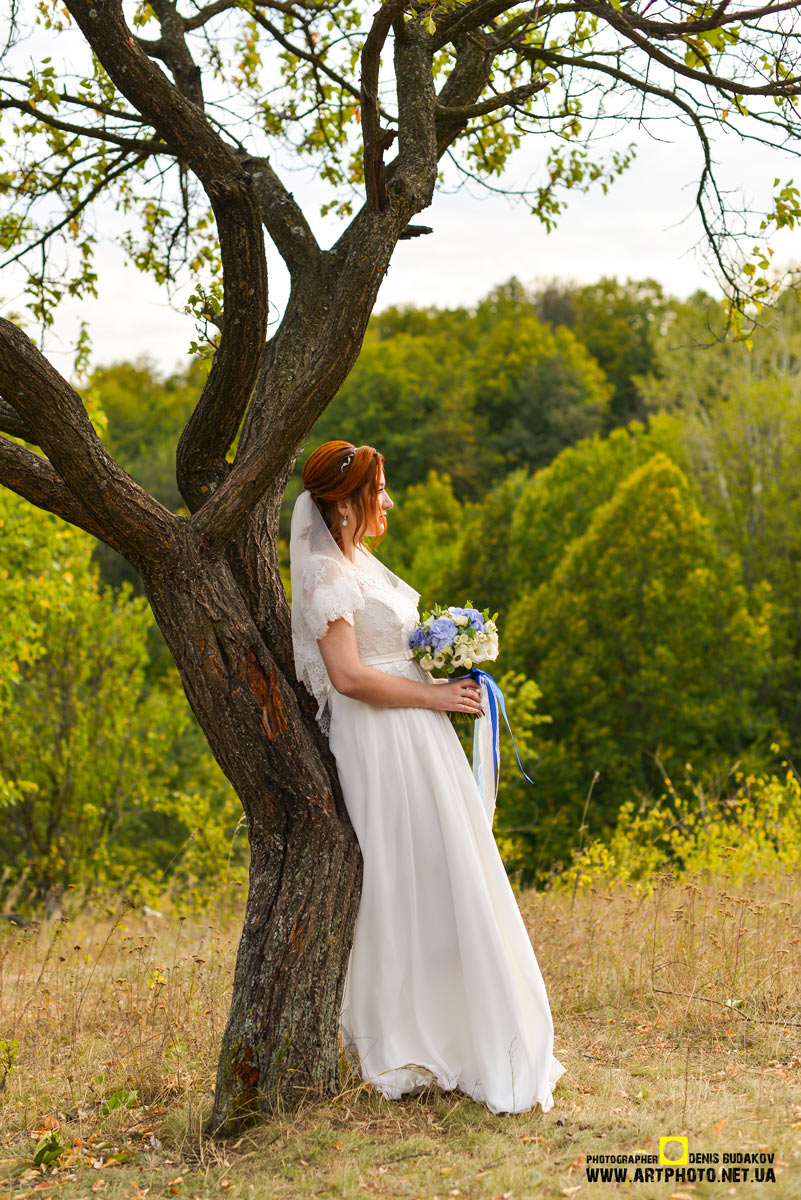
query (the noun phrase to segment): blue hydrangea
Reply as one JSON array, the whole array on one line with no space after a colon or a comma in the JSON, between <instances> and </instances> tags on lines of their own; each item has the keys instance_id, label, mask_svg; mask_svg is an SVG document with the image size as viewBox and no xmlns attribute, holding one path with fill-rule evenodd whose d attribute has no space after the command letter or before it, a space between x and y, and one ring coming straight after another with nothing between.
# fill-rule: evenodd
<instances>
[{"instance_id":1,"label":"blue hydrangea","mask_svg":"<svg viewBox=\"0 0 801 1200\"><path fill-rule=\"evenodd\" d=\"M410 648L414 648L420 646L425 646L427 643L427 630L422 627L424 626L417 626L410 636L409 643Z\"/></svg>"},{"instance_id":2,"label":"blue hydrangea","mask_svg":"<svg viewBox=\"0 0 801 1200\"><path fill-rule=\"evenodd\" d=\"M429 637L430 643L435 652L440 650L452 643L457 634L458 630L454 621L447 617L438 617L431 625L429 631Z\"/></svg>"},{"instance_id":3,"label":"blue hydrangea","mask_svg":"<svg viewBox=\"0 0 801 1200\"><path fill-rule=\"evenodd\" d=\"M477 610L473 608L465 608L451 607L449 611L454 615L463 615L467 617L470 625L478 632L482 631L484 627L484 621L481 613Z\"/></svg>"}]
</instances>

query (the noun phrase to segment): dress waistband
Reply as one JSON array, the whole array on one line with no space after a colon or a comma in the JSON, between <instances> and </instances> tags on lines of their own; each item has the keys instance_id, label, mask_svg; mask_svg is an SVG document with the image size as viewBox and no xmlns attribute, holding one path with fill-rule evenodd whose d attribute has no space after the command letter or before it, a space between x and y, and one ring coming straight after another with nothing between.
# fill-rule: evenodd
<instances>
[{"instance_id":1,"label":"dress waistband","mask_svg":"<svg viewBox=\"0 0 801 1200\"><path fill-rule=\"evenodd\" d=\"M410 648L405 650L399 650L381 655L374 655L362 656L361 660L363 664L372 666L413 659L413 654Z\"/></svg>"}]
</instances>

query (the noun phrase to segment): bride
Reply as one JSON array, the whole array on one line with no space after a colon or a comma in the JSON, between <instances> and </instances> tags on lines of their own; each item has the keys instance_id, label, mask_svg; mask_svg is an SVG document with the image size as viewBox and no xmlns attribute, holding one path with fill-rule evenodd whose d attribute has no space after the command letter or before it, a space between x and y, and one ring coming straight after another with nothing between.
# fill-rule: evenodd
<instances>
[{"instance_id":1,"label":"bride","mask_svg":"<svg viewBox=\"0 0 801 1200\"><path fill-rule=\"evenodd\" d=\"M341 1010L342 1035L349 1059L380 1093L391 1100L434 1083L445 1089L460 1089L496 1113L552 1108L552 1088L565 1069L553 1056L553 1024L543 980L469 764L446 712L481 713L480 689L471 679L436 681L413 660L408 638L418 621L419 594L382 564L364 545L365 536L381 540L393 503L386 491L383 458L374 448L336 441L321 445L307 460L291 526L292 633L298 675L319 702L317 720L328 734L346 805L364 857L363 884Z\"/></svg>"}]
</instances>

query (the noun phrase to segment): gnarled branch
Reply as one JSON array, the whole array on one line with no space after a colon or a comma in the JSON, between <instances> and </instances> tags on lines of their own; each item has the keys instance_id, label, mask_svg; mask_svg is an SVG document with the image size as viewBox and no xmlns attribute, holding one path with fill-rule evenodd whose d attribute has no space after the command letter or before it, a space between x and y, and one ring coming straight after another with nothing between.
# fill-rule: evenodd
<instances>
[{"instance_id":1,"label":"gnarled branch","mask_svg":"<svg viewBox=\"0 0 801 1200\"><path fill-rule=\"evenodd\" d=\"M81 502L66 486L47 459L5 438L0 436L0 484L42 509L49 511L110 545L122 555L130 554L130 548L126 542L117 540L114 530L97 522Z\"/></svg>"},{"instance_id":2,"label":"gnarled branch","mask_svg":"<svg viewBox=\"0 0 801 1200\"><path fill-rule=\"evenodd\" d=\"M35 445L35 437L29 425L11 405L0 399L0 432L8 434L13 437L20 438Z\"/></svg>"},{"instance_id":3,"label":"gnarled branch","mask_svg":"<svg viewBox=\"0 0 801 1200\"><path fill-rule=\"evenodd\" d=\"M293 277L303 270L314 267L319 258L320 249L313 232L300 207L272 168L269 159L252 156L242 153L239 157L243 167L251 176L263 223Z\"/></svg>"},{"instance_id":4,"label":"gnarled branch","mask_svg":"<svg viewBox=\"0 0 801 1200\"><path fill-rule=\"evenodd\" d=\"M168 550L176 517L138 485L109 454L95 432L80 397L17 326L0 317L0 391L26 424L31 442L41 446L64 489L73 495L82 527L87 528L87 520L93 522L91 531L130 558L155 562ZM15 454L8 460L39 471L37 478L46 482L51 496L64 495L41 466L34 468L30 460L40 461L34 454L19 447L29 458ZM20 473L15 491L27 481L36 482L30 474ZM7 457L11 443L4 439Z\"/></svg>"}]
</instances>

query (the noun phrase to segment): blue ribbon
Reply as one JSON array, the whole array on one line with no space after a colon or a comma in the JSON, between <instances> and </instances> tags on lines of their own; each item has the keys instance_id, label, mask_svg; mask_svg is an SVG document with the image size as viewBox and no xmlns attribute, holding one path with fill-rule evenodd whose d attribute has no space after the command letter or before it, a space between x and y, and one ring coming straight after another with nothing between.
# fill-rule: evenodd
<instances>
[{"instance_id":1,"label":"blue ribbon","mask_svg":"<svg viewBox=\"0 0 801 1200\"><path fill-rule=\"evenodd\" d=\"M484 683L487 690L488 714L490 718L492 735L493 769L494 786L496 795L499 781L500 753L500 734L499 711L503 716L513 742L518 765L521 772L530 783L534 783L523 768L519 753L506 710L505 700L502 691L491 675L475 666L468 675L459 678L472 678L480 685Z\"/></svg>"}]
</instances>

